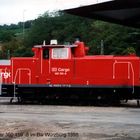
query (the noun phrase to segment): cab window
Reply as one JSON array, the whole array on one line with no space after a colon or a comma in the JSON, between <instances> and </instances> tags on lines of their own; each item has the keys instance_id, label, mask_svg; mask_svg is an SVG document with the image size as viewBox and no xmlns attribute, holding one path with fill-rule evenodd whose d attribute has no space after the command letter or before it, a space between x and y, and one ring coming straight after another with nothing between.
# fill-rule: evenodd
<instances>
[{"instance_id":1,"label":"cab window","mask_svg":"<svg viewBox=\"0 0 140 140\"><path fill-rule=\"evenodd\" d=\"M52 59L68 59L68 48L53 48L52 51Z\"/></svg>"},{"instance_id":2,"label":"cab window","mask_svg":"<svg viewBox=\"0 0 140 140\"><path fill-rule=\"evenodd\" d=\"M49 49L44 49L43 52L43 59L49 59Z\"/></svg>"}]
</instances>

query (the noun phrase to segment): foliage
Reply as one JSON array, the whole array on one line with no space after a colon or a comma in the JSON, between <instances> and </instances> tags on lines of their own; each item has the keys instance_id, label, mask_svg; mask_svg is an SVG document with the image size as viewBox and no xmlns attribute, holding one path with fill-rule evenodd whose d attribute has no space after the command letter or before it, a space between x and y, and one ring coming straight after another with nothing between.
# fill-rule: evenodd
<instances>
[{"instance_id":1,"label":"foliage","mask_svg":"<svg viewBox=\"0 0 140 140\"><path fill-rule=\"evenodd\" d=\"M123 51L123 54L129 55L132 54L136 54L136 52L134 48L132 47L128 47L127 49Z\"/></svg>"},{"instance_id":2,"label":"foliage","mask_svg":"<svg viewBox=\"0 0 140 140\"><path fill-rule=\"evenodd\" d=\"M101 46L101 40L103 40L104 44L104 54L121 55L123 55L137 52L137 55L140 55L140 30L119 25L89 19L71 15L61 12L51 12L53 13L46 12L35 20L33 21L20 22L16 25L17 24L6 25L0 26L0 41L2 42L3 46L3 52L5 52L1 54L5 54L7 53L6 49L10 51L11 56L30 56L32 55L31 48L32 47L37 44L42 44L45 39L47 45L48 44L49 44L51 39L57 39L59 44L72 43L70 44L74 43L75 39L78 38L82 41L84 41L90 48L90 54L100 54ZM23 27L25 32L23 35Z\"/></svg>"},{"instance_id":3,"label":"foliage","mask_svg":"<svg viewBox=\"0 0 140 140\"><path fill-rule=\"evenodd\" d=\"M13 56L20 56L17 54L17 50L19 50L22 46L23 42L22 44L22 40L18 40L15 38L14 38L8 42L4 43L3 46L3 51L2 49L3 53L2 57L4 58L8 58L9 56L7 55L10 55L10 57Z\"/></svg>"},{"instance_id":4,"label":"foliage","mask_svg":"<svg viewBox=\"0 0 140 140\"><path fill-rule=\"evenodd\" d=\"M24 46L23 33L23 22L20 22L17 24L6 25L0 26L0 45L2 46L2 50L0 52L0 58L1 58L5 59L10 57L11 56L24 56L29 55L29 52L31 56L31 52L32 51L28 51L28 49ZM24 24L24 29L25 33L28 33L29 28L31 27L31 22L33 21L26 21Z\"/></svg>"},{"instance_id":5,"label":"foliage","mask_svg":"<svg viewBox=\"0 0 140 140\"><path fill-rule=\"evenodd\" d=\"M130 47L134 48L138 52L140 52L140 48L138 46L138 41L137 43L138 38L134 37L133 33L136 32L140 35L140 30L132 28L125 27L120 25L113 24L99 21L97 21L92 24L92 25L94 32L94 39L89 44L93 46L91 51L99 53L100 47L100 41L103 40L104 40L105 55L106 54L117 54L122 55L125 50Z\"/></svg>"},{"instance_id":6,"label":"foliage","mask_svg":"<svg viewBox=\"0 0 140 140\"><path fill-rule=\"evenodd\" d=\"M82 18L74 16L59 12L55 12L50 14L46 13L42 16L41 16L33 22L31 29L25 40L27 46L32 46L36 44L42 44L43 40L46 40L47 45L50 41L52 39L57 39L60 44L67 42L73 43L74 41L77 37L81 38L82 39L80 40L87 41L89 40L90 28L89 29L91 22L92 24L92 20L86 19L86 20Z\"/></svg>"},{"instance_id":7,"label":"foliage","mask_svg":"<svg viewBox=\"0 0 140 140\"><path fill-rule=\"evenodd\" d=\"M77 37L81 40L85 42L90 48L90 53L95 54L100 54L100 44L101 40L105 40L104 41L105 54L115 54L113 55L119 54L123 55L123 52L129 47L133 47L136 51L139 56L140 54L140 46L137 38L140 37L140 30L126 27L119 25L104 22L100 21L90 20L88 19L70 15L60 12L51 13L51 14L47 12L34 21L30 31L25 41L26 42L26 46L30 46L30 47L36 44L42 44L43 40L46 40L47 44L48 44L51 39L57 39L59 43L63 43L68 42L73 43L74 41ZM138 37L136 37L135 37L134 32L136 35L136 32Z\"/></svg>"},{"instance_id":8,"label":"foliage","mask_svg":"<svg viewBox=\"0 0 140 140\"><path fill-rule=\"evenodd\" d=\"M11 31L6 30L2 30L1 32L0 30L0 41L3 42L7 42L11 40L14 36L14 33Z\"/></svg>"}]
</instances>

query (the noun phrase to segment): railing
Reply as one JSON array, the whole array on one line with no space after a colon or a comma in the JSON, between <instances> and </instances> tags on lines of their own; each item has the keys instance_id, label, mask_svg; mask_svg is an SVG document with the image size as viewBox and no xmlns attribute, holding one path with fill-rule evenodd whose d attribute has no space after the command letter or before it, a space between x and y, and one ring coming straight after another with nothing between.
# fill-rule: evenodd
<instances>
[{"instance_id":1,"label":"railing","mask_svg":"<svg viewBox=\"0 0 140 140\"><path fill-rule=\"evenodd\" d=\"M17 98L16 97L16 80L19 72L19 85L21 81L21 71L28 71L29 73L28 72L29 78L29 84L31 84L31 69L27 68L18 68L16 71L13 83L14 85L14 94L13 99Z\"/></svg>"},{"instance_id":2,"label":"railing","mask_svg":"<svg viewBox=\"0 0 140 140\"><path fill-rule=\"evenodd\" d=\"M115 75L116 71L116 64L127 64L128 66L128 79L130 79L131 73L132 70L132 89L133 87L132 93L134 94L135 89L134 88L135 82L134 84L135 80L135 75L133 65L131 62L127 62L115 61L113 64L113 79L117 78L116 77Z\"/></svg>"},{"instance_id":3,"label":"railing","mask_svg":"<svg viewBox=\"0 0 140 140\"><path fill-rule=\"evenodd\" d=\"M29 73L28 72L29 78L29 84L31 84L31 69L27 68L18 68L16 71L14 79L13 83L14 81L16 84L16 80L19 72L19 85L21 82L21 71L28 71Z\"/></svg>"}]
</instances>

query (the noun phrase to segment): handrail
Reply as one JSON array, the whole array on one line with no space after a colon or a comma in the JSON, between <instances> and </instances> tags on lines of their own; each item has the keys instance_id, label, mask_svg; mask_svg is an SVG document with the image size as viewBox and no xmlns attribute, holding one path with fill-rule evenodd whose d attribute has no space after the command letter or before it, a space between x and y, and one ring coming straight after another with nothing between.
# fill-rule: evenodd
<instances>
[{"instance_id":1,"label":"handrail","mask_svg":"<svg viewBox=\"0 0 140 140\"><path fill-rule=\"evenodd\" d=\"M18 75L18 72L23 71L21 70L28 71L29 71L30 76L29 80L29 84L31 84L31 69L27 68L18 68L16 71L16 72L13 83L14 85L14 94L13 99L17 98L16 97L16 79ZM20 72L19 74L19 84L20 82Z\"/></svg>"},{"instance_id":2,"label":"handrail","mask_svg":"<svg viewBox=\"0 0 140 140\"><path fill-rule=\"evenodd\" d=\"M16 79L18 75L18 72L23 71L28 71L30 75L29 80L29 84L31 84L31 69L27 68L18 68L16 71L15 78L14 76L14 81L12 82L16 82ZM20 82L20 72L19 74L19 84Z\"/></svg>"},{"instance_id":3,"label":"handrail","mask_svg":"<svg viewBox=\"0 0 140 140\"><path fill-rule=\"evenodd\" d=\"M135 80L135 75L133 65L131 62L125 62L121 61L123 62L119 61L119 63L116 59L115 62L113 64L113 79L115 79L116 68L115 70L116 66L116 64L128 64L128 79L130 79L130 74L131 76L130 71L131 69L132 72L132 84L133 88L132 92L134 95L135 88L134 90Z\"/></svg>"}]
</instances>

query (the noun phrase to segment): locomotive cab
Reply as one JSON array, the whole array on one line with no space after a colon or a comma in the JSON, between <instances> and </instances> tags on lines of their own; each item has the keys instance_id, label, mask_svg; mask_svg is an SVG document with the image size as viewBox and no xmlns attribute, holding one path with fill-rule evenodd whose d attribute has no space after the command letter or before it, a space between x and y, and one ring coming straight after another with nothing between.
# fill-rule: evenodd
<instances>
[{"instance_id":1,"label":"locomotive cab","mask_svg":"<svg viewBox=\"0 0 140 140\"><path fill-rule=\"evenodd\" d=\"M89 48L85 46L86 45L82 42L76 42L72 45L59 45L55 44L45 45L40 46L42 45L33 46L35 47L31 50L34 52L34 57L39 58L40 58L40 54L42 54L44 60L45 59L71 59L73 57L84 57L88 52Z\"/></svg>"}]
</instances>

